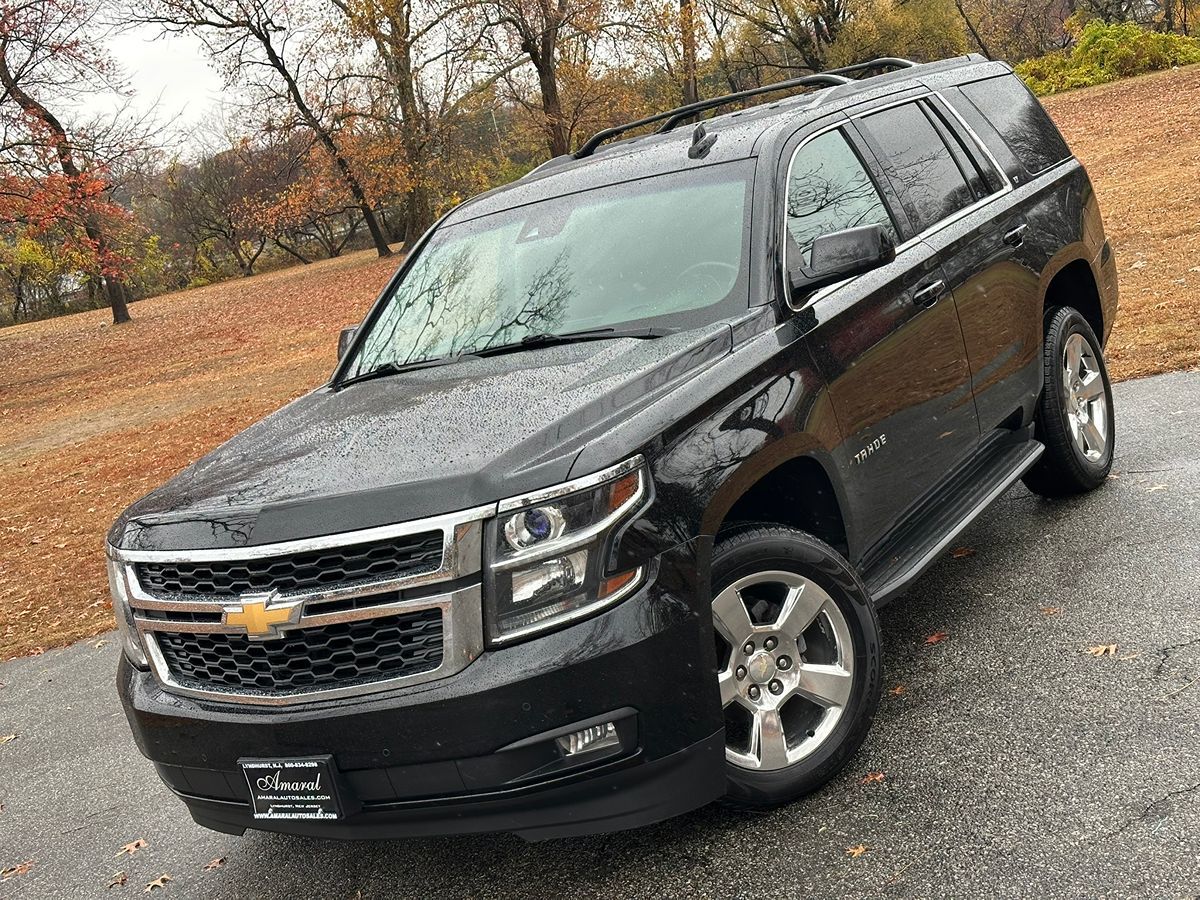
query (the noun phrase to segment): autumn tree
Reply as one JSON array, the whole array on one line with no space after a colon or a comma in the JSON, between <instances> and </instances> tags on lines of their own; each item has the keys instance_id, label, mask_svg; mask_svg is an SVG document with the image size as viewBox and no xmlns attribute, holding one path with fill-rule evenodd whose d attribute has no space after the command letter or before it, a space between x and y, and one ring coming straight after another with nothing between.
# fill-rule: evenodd
<instances>
[{"instance_id":1,"label":"autumn tree","mask_svg":"<svg viewBox=\"0 0 1200 900\"><path fill-rule=\"evenodd\" d=\"M240 81L258 102L276 105L289 111L283 122L308 129L336 170L362 216L380 258L392 254L373 203L342 145L341 131L353 118L341 89L346 79L329 39L320 10L301 0L152 0L136 16L140 21L160 26L165 31L196 33L215 60L224 66L231 81Z\"/></svg>"},{"instance_id":2,"label":"autumn tree","mask_svg":"<svg viewBox=\"0 0 1200 900\"><path fill-rule=\"evenodd\" d=\"M65 111L73 107L73 100L90 92L121 91L115 66L105 53L94 27L99 12L92 0L29 0L0 4L0 151L3 155L3 219L45 229L53 224L60 232L58 238L82 253L72 254L82 268L101 283L115 323L129 322L128 301L124 280L131 262L113 236L126 212L110 198L109 168L112 161L133 150L128 132L73 123Z\"/></svg>"},{"instance_id":3,"label":"autumn tree","mask_svg":"<svg viewBox=\"0 0 1200 900\"><path fill-rule=\"evenodd\" d=\"M336 257L353 243L363 223L361 213L326 155L316 146L292 139L259 151L276 159L273 168L286 174L275 191L258 193L244 202L242 208L278 248L303 264L320 257ZM364 186L371 196L392 200L403 195L404 186L411 183L403 158L403 150L393 136L365 127L365 123L354 130L343 132L342 147L364 179Z\"/></svg>"},{"instance_id":4,"label":"autumn tree","mask_svg":"<svg viewBox=\"0 0 1200 900\"><path fill-rule=\"evenodd\" d=\"M738 22L742 33L740 42L741 66L755 70L758 83L778 80L777 73L782 70L786 75L795 71L818 71L825 68L828 50L836 41L852 14L852 0L723 0L723 5Z\"/></svg>"},{"instance_id":5,"label":"autumn tree","mask_svg":"<svg viewBox=\"0 0 1200 900\"><path fill-rule=\"evenodd\" d=\"M386 81L385 102L376 108L395 122L411 175L405 201L405 243L413 241L431 225L435 216L429 169L430 145L435 140L439 120L425 96L424 70L434 54L424 54L425 45L436 35L445 35L444 24L433 3L418 9L413 0L333 0L352 36L369 41L381 62Z\"/></svg>"},{"instance_id":6,"label":"autumn tree","mask_svg":"<svg viewBox=\"0 0 1200 900\"><path fill-rule=\"evenodd\" d=\"M574 114L568 109L563 96L564 79L574 78L577 91L603 67L597 66L599 42L610 32L621 28L621 6L602 0L481 0L479 10L483 18L482 36L490 40L496 58L508 60L514 53L533 67L536 78L538 107L547 148L553 157L570 151L574 124L582 117L578 98ZM530 104L523 92L514 91L513 98L524 104ZM509 63L506 70L513 71L513 66Z\"/></svg>"}]
</instances>

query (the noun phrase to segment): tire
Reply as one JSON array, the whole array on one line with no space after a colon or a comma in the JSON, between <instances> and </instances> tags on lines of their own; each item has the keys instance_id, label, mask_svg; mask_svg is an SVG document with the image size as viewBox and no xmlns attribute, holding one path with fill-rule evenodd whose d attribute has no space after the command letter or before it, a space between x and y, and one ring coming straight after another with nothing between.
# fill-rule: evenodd
<instances>
[{"instance_id":1,"label":"tire","mask_svg":"<svg viewBox=\"0 0 1200 900\"><path fill-rule=\"evenodd\" d=\"M1072 308L1064 307L1049 311L1043 350L1043 388L1036 412L1036 436L1047 447L1038 462L1024 477L1023 482L1034 493L1048 497L1067 496L1091 491L1103 484L1112 467L1115 432L1111 386L1099 341L1084 317ZM1074 351L1079 355L1075 359L1067 356Z\"/></svg>"},{"instance_id":2,"label":"tire","mask_svg":"<svg viewBox=\"0 0 1200 900\"><path fill-rule=\"evenodd\" d=\"M772 524L749 524L719 535L713 555L713 606L719 680L726 723L727 806L767 810L822 787L842 769L861 745L872 723L881 693L881 648L876 610L855 570L832 547L804 532ZM754 745L756 728L762 738ZM739 604L747 619L739 619Z\"/></svg>"}]
</instances>

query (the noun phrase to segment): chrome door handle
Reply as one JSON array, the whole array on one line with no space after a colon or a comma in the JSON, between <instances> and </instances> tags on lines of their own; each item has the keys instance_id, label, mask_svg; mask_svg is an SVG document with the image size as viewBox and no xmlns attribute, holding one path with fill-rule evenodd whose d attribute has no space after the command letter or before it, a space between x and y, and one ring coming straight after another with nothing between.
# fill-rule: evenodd
<instances>
[{"instance_id":1,"label":"chrome door handle","mask_svg":"<svg viewBox=\"0 0 1200 900\"><path fill-rule=\"evenodd\" d=\"M937 303L945 290L945 285L944 281L940 279L918 290L913 294L912 299L915 304L921 307L930 307Z\"/></svg>"},{"instance_id":2,"label":"chrome door handle","mask_svg":"<svg viewBox=\"0 0 1200 900\"><path fill-rule=\"evenodd\" d=\"M1027 224L1022 224L1005 233L1003 237L1003 242L1007 245L1015 247L1020 246L1024 240L1024 235L1027 229Z\"/></svg>"}]
</instances>

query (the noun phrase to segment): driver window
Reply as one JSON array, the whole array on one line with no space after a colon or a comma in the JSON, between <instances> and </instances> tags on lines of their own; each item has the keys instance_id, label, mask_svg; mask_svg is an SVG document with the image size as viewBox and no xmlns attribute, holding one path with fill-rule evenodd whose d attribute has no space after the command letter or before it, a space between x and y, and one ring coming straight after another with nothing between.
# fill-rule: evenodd
<instances>
[{"instance_id":1,"label":"driver window","mask_svg":"<svg viewBox=\"0 0 1200 900\"><path fill-rule=\"evenodd\" d=\"M802 145L793 157L789 170L786 206L787 228L794 243L788 250L800 249L804 265L808 266L812 243L819 236L853 227L880 224L896 243L896 230L883 201L860 160L840 130L835 129L820 135Z\"/></svg>"}]
</instances>

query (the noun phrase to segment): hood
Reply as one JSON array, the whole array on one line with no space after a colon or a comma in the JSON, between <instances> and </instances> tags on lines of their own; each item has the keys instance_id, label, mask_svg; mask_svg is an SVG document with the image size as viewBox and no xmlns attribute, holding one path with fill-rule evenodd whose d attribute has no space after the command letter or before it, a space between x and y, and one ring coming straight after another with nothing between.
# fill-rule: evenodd
<instances>
[{"instance_id":1,"label":"hood","mask_svg":"<svg viewBox=\"0 0 1200 900\"><path fill-rule=\"evenodd\" d=\"M732 349L730 326L723 323L653 340L623 339L567 344L427 368L353 384L336 391L326 386L299 398L228 441L128 509L113 527L109 542L122 549L169 550L247 546L348 531L468 509L567 480L575 459L591 437L608 431L682 384L694 373Z\"/></svg>"}]
</instances>

